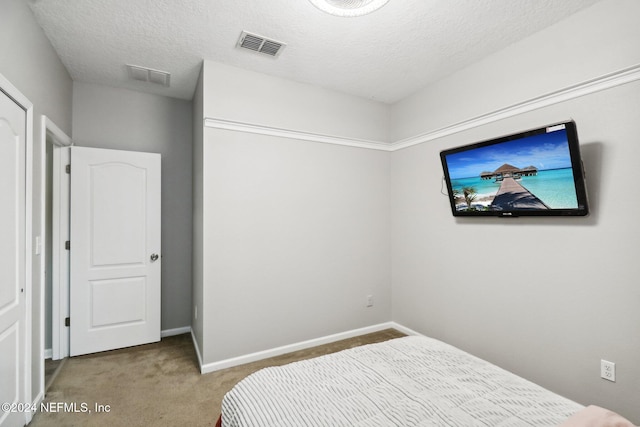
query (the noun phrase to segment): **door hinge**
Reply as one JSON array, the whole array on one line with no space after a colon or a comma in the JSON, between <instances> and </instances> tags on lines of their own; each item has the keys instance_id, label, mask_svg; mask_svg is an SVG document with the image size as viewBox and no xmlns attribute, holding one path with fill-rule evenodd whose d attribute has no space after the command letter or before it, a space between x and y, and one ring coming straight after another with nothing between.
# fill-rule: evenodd
<instances>
[{"instance_id":1,"label":"door hinge","mask_svg":"<svg viewBox=\"0 0 640 427\"><path fill-rule=\"evenodd\" d=\"M70 241L65 241L65 248L66 250L70 250Z\"/></svg>"},{"instance_id":2,"label":"door hinge","mask_svg":"<svg viewBox=\"0 0 640 427\"><path fill-rule=\"evenodd\" d=\"M69 327L70 325L70 317L66 317L65 320L65 327Z\"/></svg>"},{"instance_id":3,"label":"door hinge","mask_svg":"<svg viewBox=\"0 0 640 427\"><path fill-rule=\"evenodd\" d=\"M65 166L65 172L68 174L72 173L71 172L71 165L69 164Z\"/></svg>"}]
</instances>

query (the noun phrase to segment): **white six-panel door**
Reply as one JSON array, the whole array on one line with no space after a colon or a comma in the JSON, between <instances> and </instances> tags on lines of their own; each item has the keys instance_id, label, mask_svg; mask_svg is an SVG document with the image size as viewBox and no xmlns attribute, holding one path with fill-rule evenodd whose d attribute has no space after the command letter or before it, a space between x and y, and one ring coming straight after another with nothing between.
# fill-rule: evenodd
<instances>
[{"instance_id":1,"label":"white six-panel door","mask_svg":"<svg viewBox=\"0 0 640 427\"><path fill-rule=\"evenodd\" d=\"M26 329L26 211L26 112L0 89L0 403L18 405L24 403L27 355L25 351ZM3 407L0 411L0 426L5 427L23 426L25 422L25 413L17 406Z\"/></svg>"},{"instance_id":2,"label":"white six-panel door","mask_svg":"<svg viewBox=\"0 0 640 427\"><path fill-rule=\"evenodd\" d=\"M160 246L160 155L156 154L82 147L71 147L71 250L70 271L71 275L70 294L70 356L108 350L142 344L160 340L160 273L161 269Z\"/></svg>"}]
</instances>

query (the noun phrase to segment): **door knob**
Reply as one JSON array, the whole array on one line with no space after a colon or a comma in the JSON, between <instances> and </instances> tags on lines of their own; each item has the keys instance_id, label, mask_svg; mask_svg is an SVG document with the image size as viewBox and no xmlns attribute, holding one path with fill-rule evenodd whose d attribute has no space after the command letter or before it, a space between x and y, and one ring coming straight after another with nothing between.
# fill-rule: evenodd
<instances>
[{"instance_id":1,"label":"door knob","mask_svg":"<svg viewBox=\"0 0 640 427\"><path fill-rule=\"evenodd\" d=\"M155 253L151 255L150 258L152 262L156 261L159 257L159 255Z\"/></svg>"}]
</instances>

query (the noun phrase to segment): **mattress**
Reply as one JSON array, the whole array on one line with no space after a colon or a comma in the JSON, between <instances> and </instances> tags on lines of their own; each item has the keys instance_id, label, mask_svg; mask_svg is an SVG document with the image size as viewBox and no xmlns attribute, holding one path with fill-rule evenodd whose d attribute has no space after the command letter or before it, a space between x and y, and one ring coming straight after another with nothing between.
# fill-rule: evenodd
<instances>
[{"instance_id":1,"label":"mattress","mask_svg":"<svg viewBox=\"0 0 640 427\"><path fill-rule=\"evenodd\" d=\"M346 427L415 426L488 426L495 427L556 426L584 407L444 342L421 336L410 336L358 347L331 354L278 367L265 368L243 379L223 398L221 419L223 427L265 427L342 426Z\"/></svg>"}]
</instances>

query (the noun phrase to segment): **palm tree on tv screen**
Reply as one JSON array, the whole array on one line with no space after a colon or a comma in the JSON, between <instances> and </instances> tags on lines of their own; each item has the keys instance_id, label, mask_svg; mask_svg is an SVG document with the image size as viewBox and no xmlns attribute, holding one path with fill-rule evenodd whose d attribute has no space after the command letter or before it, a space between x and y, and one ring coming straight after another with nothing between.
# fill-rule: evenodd
<instances>
[{"instance_id":1,"label":"palm tree on tv screen","mask_svg":"<svg viewBox=\"0 0 640 427\"><path fill-rule=\"evenodd\" d=\"M475 188L473 187L464 187L462 191L465 202L467 205L467 209L470 210L472 209L471 203L477 198L477 192Z\"/></svg>"}]
</instances>

